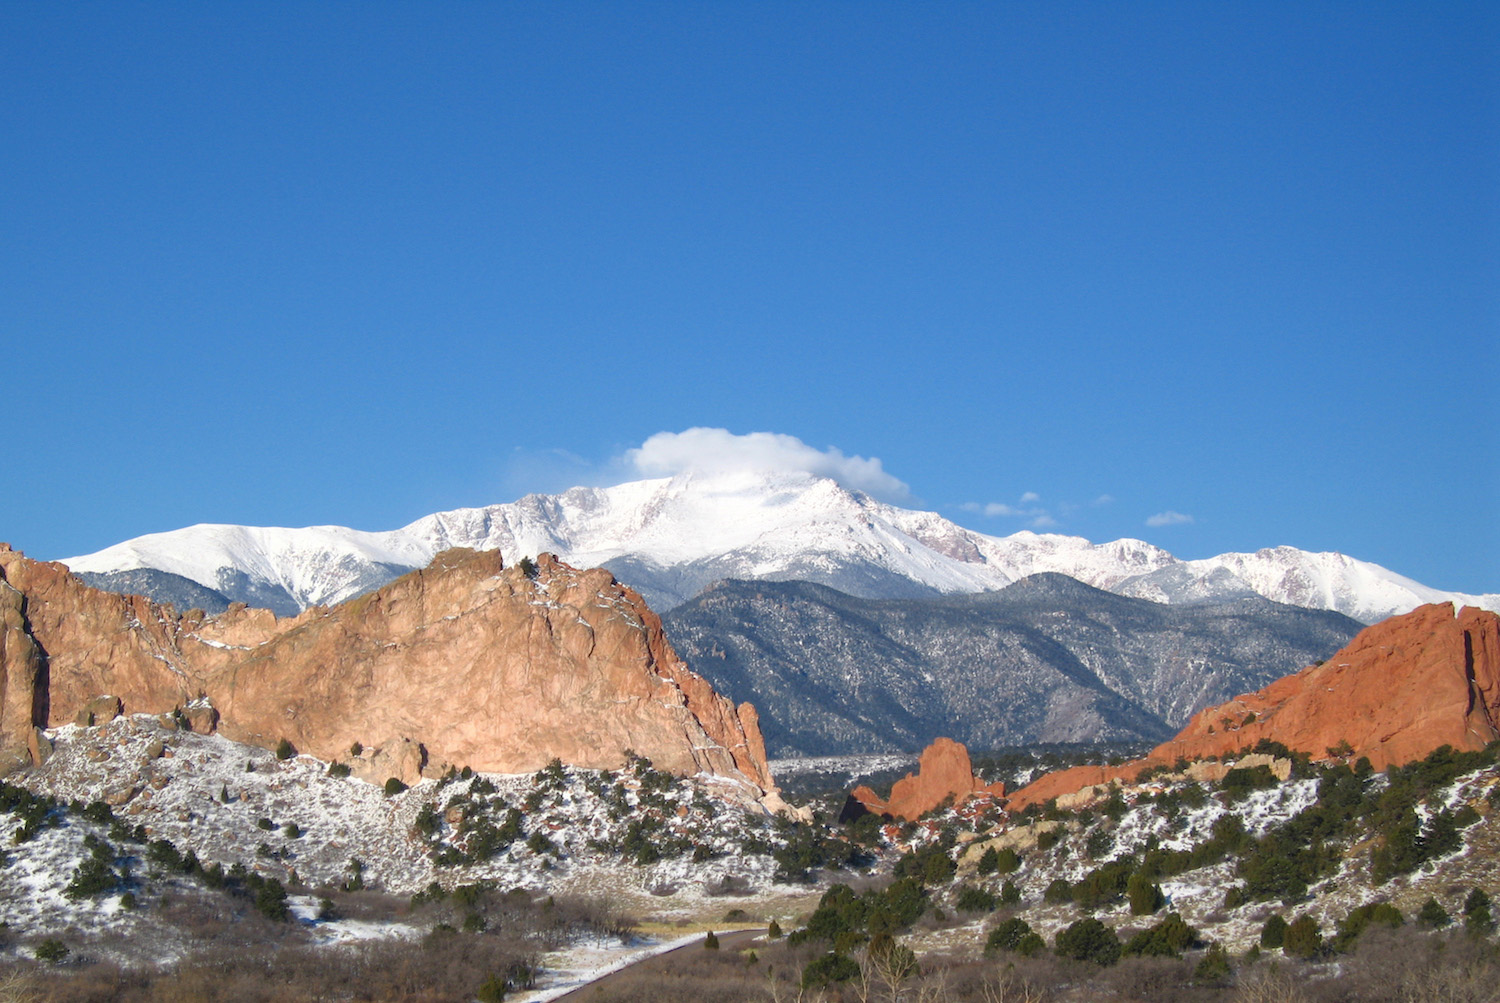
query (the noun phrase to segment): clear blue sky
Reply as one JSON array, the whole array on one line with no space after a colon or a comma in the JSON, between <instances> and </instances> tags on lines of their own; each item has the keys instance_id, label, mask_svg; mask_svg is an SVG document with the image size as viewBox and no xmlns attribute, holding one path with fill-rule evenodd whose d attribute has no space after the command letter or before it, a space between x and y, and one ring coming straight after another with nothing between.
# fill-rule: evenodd
<instances>
[{"instance_id":1,"label":"clear blue sky","mask_svg":"<svg viewBox=\"0 0 1500 1003\"><path fill-rule=\"evenodd\" d=\"M1007 534L1037 518L983 512L1002 504L1094 540L1141 536L1187 558L1280 544L1347 552L1444 589L1500 590L1500 366L1500 7L1494 4L235 3L12 4L0 8L0 327L8 449L0 538L45 559L85 553L134 535L202 522L392 528L433 510L496 502L590 478L654 433L703 426L774 432L879 460L923 504L984 532Z\"/></svg>"}]
</instances>

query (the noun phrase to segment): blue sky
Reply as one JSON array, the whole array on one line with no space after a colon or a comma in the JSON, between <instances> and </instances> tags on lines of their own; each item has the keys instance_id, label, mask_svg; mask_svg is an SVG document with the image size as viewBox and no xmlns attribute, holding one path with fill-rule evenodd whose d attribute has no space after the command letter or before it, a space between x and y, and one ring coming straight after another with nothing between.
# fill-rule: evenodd
<instances>
[{"instance_id":1,"label":"blue sky","mask_svg":"<svg viewBox=\"0 0 1500 1003\"><path fill-rule=\"evenodd\" d=\"M1038 523L1095 540L1143 537L1185 558L1284 544L1371 559L1437 588L1500 589L1497 372L1500 312L1500 9L1491 4L9 4L0 9L0 328L10 448L0 536L36 557L59 558L196 521L393 528L426 513L604 477L652 435L700 426L777 433L881 462L919 504L1000 535Z\"/></svg>"}]
</instances>

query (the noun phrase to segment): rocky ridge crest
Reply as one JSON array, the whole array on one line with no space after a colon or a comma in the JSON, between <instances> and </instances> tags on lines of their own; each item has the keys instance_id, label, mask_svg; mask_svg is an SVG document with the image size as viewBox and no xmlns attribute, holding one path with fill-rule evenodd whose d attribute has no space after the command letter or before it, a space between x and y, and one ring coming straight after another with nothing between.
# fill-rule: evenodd
<instances>
[{"instance_id":1,"label":"rocky ridge crest","mask_svg":"<svg viewBox=\"0 0 1500 1003\"><path fill-rule=\"evenodd\" d=\"M347 758L356 742L366 750L354 767L411 780L459 764L494 773L528 772L555 758L580 767L617 769L631 750L674 774L708 773L740 780L762 792L774 791L753 706L731 704L678 658L642 598L603 569L577 570L544 553L531 568L505 567L499 553L453 549L438 554L430 565L351 601L286 618L237 604L216 617L87 587L61 564L36 562L0 543L0 757L10 769L40 758L40 729L80 721L107 702L113 712L176 714L235 740L270 748L286 739L296 750L328 760Z\"/></svg>"}]
</instances>

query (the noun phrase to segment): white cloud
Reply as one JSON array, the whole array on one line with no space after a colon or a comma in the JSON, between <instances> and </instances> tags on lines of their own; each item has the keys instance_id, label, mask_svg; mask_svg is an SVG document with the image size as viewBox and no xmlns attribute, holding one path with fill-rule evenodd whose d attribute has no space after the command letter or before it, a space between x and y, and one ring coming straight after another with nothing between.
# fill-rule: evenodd
<instances>
[{"instance_id":1,"label":"white cloud","mask_svg":"<svg viewBox=\"0 0 1500 1003\"><path fill-rule=\"evenodd\" d=\"M1159 527L1194 523L1193 516L1169 510L1151 516L1144 521L1146 525L1152 527Z\"/></svg>"},{"instance_id":2,"label":"white cloud","mask_svg":"<svg viewBox=\"0 0 1500 1003\"><path fill-rule=\"evenodd\" d=\"M1019 518L1026 519L1030 528L1039 529L1046 529L1058 526L1058 521L1048 509L1034 504L1040 500L1040 496L1034 492L1025 492L1018 500L1018 504L1014 505L1006 503L993 502L982 504L974 502L964 503L959 507L964 511L980 513L987 517Z\"/></svg>"},{"instance_id":3,"label":"white cloud","mask_svg":"<svg viewBox=\"0 0 1500 1003\"><path fill-rule=\"evenodd\" d=\"M798 471L831 478L846 487L886 498L901 499L909 496L907 484L884 471L880 459L848 456L833 446L821 451L790 435L762 432L738 435L721 428L694 427L681 432L662 432L652 435L640 447L628 450L623 460L642 477L672 476L689 470L712 471L750 470L763 471Z\"/></svg>"},{"instance_id":4,"label":"white cloud","mask_svg":"<svg viewBox=\"0 0 1500 1003\"><path fill-rule=\"evenodd\" d=\"M1106 493L1100 495L1091 502L1092 507L1102 507L1110 504L1115 500L1114 497Z\"/></svg>"}]
</instances>

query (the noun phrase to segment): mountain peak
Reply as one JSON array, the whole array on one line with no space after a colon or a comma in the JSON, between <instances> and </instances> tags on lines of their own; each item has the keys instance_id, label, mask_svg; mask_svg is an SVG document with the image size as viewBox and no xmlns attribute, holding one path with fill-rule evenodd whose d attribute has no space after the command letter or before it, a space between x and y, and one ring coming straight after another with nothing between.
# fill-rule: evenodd
<instances>
[{"instance_id":1,"label":"mountain peak","mask_svg":"<svg viewBox=\"0 0 1500 1003\"><path fill-rule=\"evenodd\" d=\"M205 525L140 537L64 563L91 583L111 590L160 589L162 597L202 603L204 595L292 612L358 595L416 567L450 546L500 550L512 558L552 551L575 565L607 566L660 609L671 609L721 578L808 580L870 599L994 591L1037 572L1057 572L1103 589L1168 603L1210 601L1255 593L1279 602L1337 610L1367 623L1426 603L1446 600L1500 610L1500 595L1471 596L1434 590L1374 565L1334 553L1314 554L1283 546L1186 562L1142 540L1121 539L1097 545L1077 536L1023 531L1003 538L977 533L932 512L898 507L815 471L725 468L698 469L603 488L576 487L555 495L530 494L512 503L434 513L393 531L373 533L329 525L299 529Z\"/></svg>"}]
</instances>

